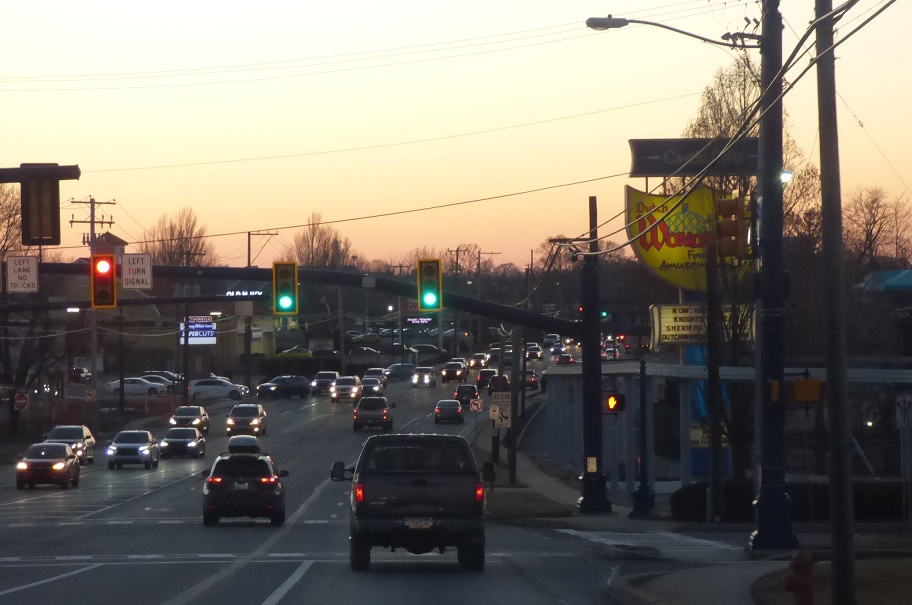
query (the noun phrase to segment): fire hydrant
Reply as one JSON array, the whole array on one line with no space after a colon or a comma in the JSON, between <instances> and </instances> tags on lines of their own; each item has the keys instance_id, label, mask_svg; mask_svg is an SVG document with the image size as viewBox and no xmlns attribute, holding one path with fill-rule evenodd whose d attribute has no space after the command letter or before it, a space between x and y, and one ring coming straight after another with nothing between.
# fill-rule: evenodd
<instances>
[{"instance_id":1,"label":"fire hydrant","mask_svg":"<svg viewBox=\"0 0 912 605\"><path fill-rule=\"evenodd\" d=\"M790 571L784 576L781 582L785 590L793 593L793 603L796 605L814 605L813 576L813 568L815 563L812 557L804 550L799 550L792 558L789 567Z\"/></svg>"}]
</instances>

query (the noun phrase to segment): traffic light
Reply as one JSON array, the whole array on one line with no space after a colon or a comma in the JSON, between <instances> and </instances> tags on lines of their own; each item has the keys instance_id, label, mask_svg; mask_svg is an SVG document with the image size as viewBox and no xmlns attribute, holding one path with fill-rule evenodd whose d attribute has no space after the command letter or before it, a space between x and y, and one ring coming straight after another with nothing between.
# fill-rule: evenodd
<instances>
[{"instance_id":1,"label":"traffic light","mask_svg":"<svg viewBox=\"0 0 912 605\"><path fill-rule=\"evenodd\" d=\"M745 215L745 199L741 197L730 199L722 199L717 201L717 213L720 217L717 222L718 250L719 256L723 258L744 258L748 256L748 232Z\"/></svg>"},{"instance_id":2,"label":"traffic light","mask_svg":"<svg viewBox=\"0 0 912 605\"><path fill-rule=\"evenodd\" d=\"M296 262L273 262L273 314L278 315L296 315L298 311L298 267Z\"/></svg>"},{"instance_id":3,"label":"traffic light","mask_svg":"<svg viewBox=\"0 0 912 605\"><path fill-rule=\"evenodd\" d=\"M625 395L620 393L609 393L606 397L606 413L613 414L626 410L626 404Z\"/></svg>"},{"instance_id":4,"label":"traffic light","mask_svg":"<svg viewBox=\"0 0 912 605\"><path fill-rule=\"evenodd\" d=\"M117 306L117 285L115 256L111 254L93 254L90 260L90 276L91 308L113 308Z\"/></svg>"},{"instance_id":5,"label":"traffic light","mask_svg":"<svg viewBox=\"0 0 912 605\"><path fill-rule=\"evenodd\" d=\"M418 294L418 307L419 311L439 311L443 309L442 273L440 259L419 259L417 266Z\"/></svg>"}]
</instances>

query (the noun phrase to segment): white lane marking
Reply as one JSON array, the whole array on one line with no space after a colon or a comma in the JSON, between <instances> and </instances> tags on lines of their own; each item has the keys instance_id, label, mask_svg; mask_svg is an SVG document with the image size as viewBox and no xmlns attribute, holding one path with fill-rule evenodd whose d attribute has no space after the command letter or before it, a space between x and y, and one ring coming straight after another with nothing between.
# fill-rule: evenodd
<instances>
[{"instance_id":1,"label":"white lane marking","mask_svg":"<svg viewBox=\"0 0 912 605\"><path fill-rule=\"evenodd\" d=\"M305 561L293 572L291 576L276 589L261 605L276 605L295 584L300 580L313 564L313 561Z\"/></svg>"},{"instance_id":2,"label":"white lane marking","mask_svg":"<svg viewBox=\"0 0 912 605\"><path fill-rule=\"evenodd\" d=\"M185 605L196 600L204 593L213 586L236 574L238 570L256 557L263 555L277 542L285 537L290 528L308 509L330 483L331 479L327 478L316 487L311 495L289 518L290 524L285 524L263 542L254 550L242 558L235 560L223 569L193 586L174 598L167 601L162 605Z\"/></svg>"},{"instance_id":3,"label":"white lane marking","mask_svg":"<svg viewBox=\"0 0 912 605\"><path fill-rule=\"evenodd\" d=\"M5 595L36 587L41 585L50 583L88 571L89 571L101 566L102 564L98 563L82 568L78 569L42 580L2 591L0 591L0 596L5 596Z\"/></svg>"}]
</instances>

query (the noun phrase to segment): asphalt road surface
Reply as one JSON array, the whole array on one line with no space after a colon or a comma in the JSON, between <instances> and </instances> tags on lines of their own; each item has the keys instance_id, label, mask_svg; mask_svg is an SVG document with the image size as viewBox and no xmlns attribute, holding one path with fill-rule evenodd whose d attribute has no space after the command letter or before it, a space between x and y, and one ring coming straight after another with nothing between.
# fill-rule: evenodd
<instances>
[{"instance_id":1,"label":"asphalt road surface","mask_svg":"<svg viewBox=\"0 0 912 605\"><path fill-rule=\"evenodd\" d=\"M51 485L17 491L12 466L0 467L0 604L58 604L179 605L190 604L383 603L410 604L520 603L524 605L608 602L605 589L618 565L600 553L598 542L574 533L534 526L487 523L487 566L482 573L470 573L457 564L455 551L420 555L374 548L369 572L354 573L348 565L348 484L329 481L329 469L335 459L353 463L370 429L353 433L350 403L331 404L327 396L267 401L268 435L260 438L263 450L272 454L279 467L288 470L285 526L270 527L268 520L225 519L215 527L202 526L200 471L209 468L215 455L226 448L225 417L232 404L227 401L207 406L213 419L205 459L163 459L157 470L134 466L108 471L100 443L98 463L84 466L80 487L65 490ZM432 408L438 399L451 398L454 385L413 389L405 382L389 386L387 396L396 403L394 432L441 432L470 434L473 425L434 425ZM148 427L159 439L167 429L163 421Z\"/></svg>"}]
</instances>

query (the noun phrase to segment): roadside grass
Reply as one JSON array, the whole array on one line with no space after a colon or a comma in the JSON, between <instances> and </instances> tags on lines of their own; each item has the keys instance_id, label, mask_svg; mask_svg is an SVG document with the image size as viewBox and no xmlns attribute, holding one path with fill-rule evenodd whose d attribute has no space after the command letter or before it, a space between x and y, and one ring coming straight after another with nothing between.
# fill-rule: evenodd
<instances>
[{"instance_id":1,"label":"roadside grass","mask_svg":"<svg viewBox=\"0 0 912 605\"><path fill-rule=\"evenodd\" d=\"M883 605L909 603L912 593L912 559L864 559L855 561L856 584L857 605ZM784 605L794 603L793 594L785 590L781 583L785 572L776 572L763 577L755 583L752 589L753 600L758 605ZM814 570L814 603L832 603L830 585L831 578L829 561L815 563Z\"/></svg>"}]
</instances>

